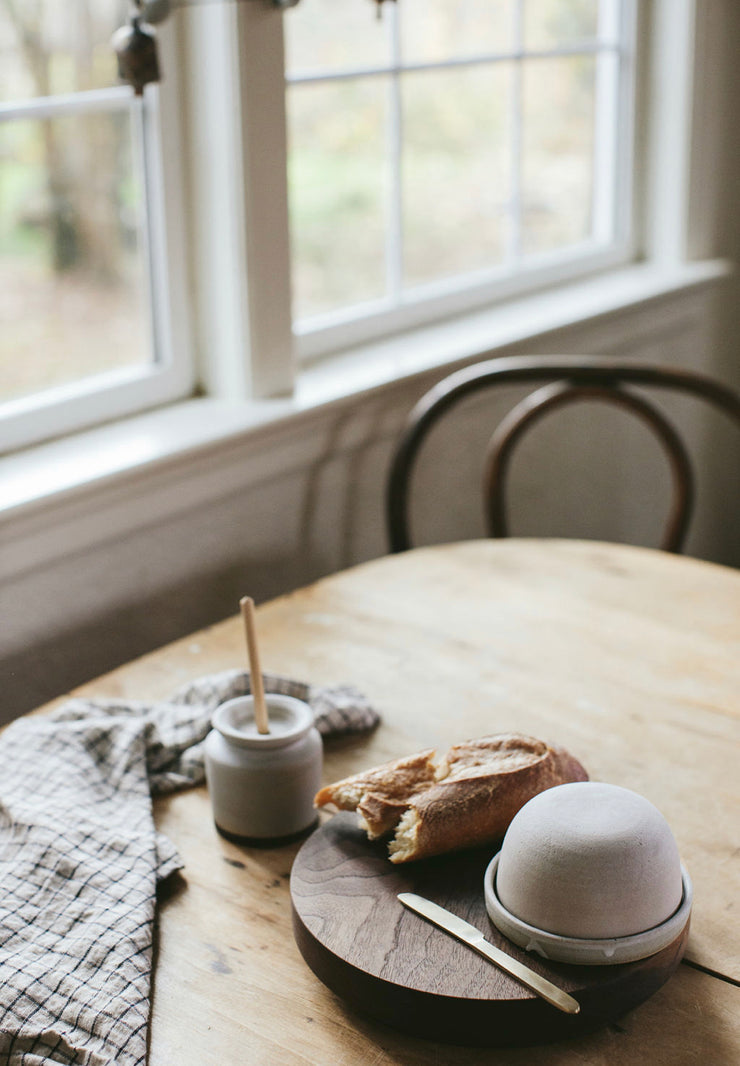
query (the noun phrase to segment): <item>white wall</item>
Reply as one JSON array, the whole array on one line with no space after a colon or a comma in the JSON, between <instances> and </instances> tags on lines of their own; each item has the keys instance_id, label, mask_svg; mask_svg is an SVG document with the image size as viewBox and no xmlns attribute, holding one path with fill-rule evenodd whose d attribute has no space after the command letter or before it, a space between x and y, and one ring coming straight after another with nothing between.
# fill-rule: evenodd
<instances>
[{"instance_id":1,"label":"white wall","mask_svg":"<svg viewBox=\"0 0 740 1066\"><path fill-rule=\"evenodd\" d=\"M208 449L196 459L172 461L125 483L91 493L86 507L62 502L52 514L29 518L15 532L26 560L3 585L0 715L7 719L137 655L236 611L241 594L262 600L387 551L382 505L387 464L404 416L417 397L441 374L424 374L247 437ZM584 536L656 544L655 504L665 496L665 472L660 465L646 477L647 440L620 415L608 419L599 406L596 425L608 433L598 448L592 443L593 415L584 415L587 446L555 416L523 449L524 462L513 469L513 533ZM707 330L712 320L713 286L692 293L540 338L539 351L603 353L710 369L715 349ZM466 461L486 441L503 404L480 398L438 440L430 439L429 455L420 464L414 517L418 543L483 535L478 474ZM734 525L711 522L712 498L703 493L687 551L698 556L738 563L738 513ZM682 404L694 427L694 443L701 447L708 422L698 406ZM715 492L721 502L733 491L730 465L726 461ZM578 482L567 472L575 463L586 480ZM738 438L728 444L738 454ZM636 485L634 467L642 472Z\"/></svg>"},{"instance_id":2,"label":"white wall","mask_svg":"<svg viewBox=\"0 0 740 1066\"><path fill-rule=\"evenodd\" d=\"M381 504L388 458L406 410L441 373L423 374L249 435L143 472L140 477L91 491L83 498L7 524L9 549L0 549L6 577L0 589L0 720L10 718L128 659L236 611L239 597L247 592L261 600L387 551ZM579 523L571 526L562 469L584 449L554 422L528 450L512 524L514 533L541 532L655 544L653 481L641 479L636 495L631 487L633 466L644 467L644 439L612 424L606 447L591 454L590 488L575 492ZM736 133L740 111L740 6L733 0L706 0L699 47L704 51L691 184L693 226L689 238L692 256L740 259L740 143ZM667 297L641 308L540 337L532 351L606 353L701 368L740 387L740 286L735 278L722 286L718 302L713 287L695 290L689 299ZM695 442L701 447L700 473L712 487L702 492L688 553L740 567L740 464L736 429L712 423L691 411ZM457 539L481 534L476 474L460 472L469 447L453 429L435 459L420 470L419 540ZM487 439L490 423L480 404L466 421L474 436ZM446 485L456 486L454 501L434 487L437 477ZM615 465L616 442L627 444L626 458ZM616 476L617 490L604 488L606 468ZM20 544L25 565L16 565L10 555Z\"/></svg>"}]
</instances>

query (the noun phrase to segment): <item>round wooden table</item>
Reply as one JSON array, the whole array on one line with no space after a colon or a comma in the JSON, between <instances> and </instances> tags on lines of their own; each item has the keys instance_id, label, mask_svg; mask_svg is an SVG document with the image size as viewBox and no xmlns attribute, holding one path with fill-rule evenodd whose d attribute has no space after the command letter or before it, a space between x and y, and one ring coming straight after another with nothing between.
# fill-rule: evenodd
<instances>
[{"instance_id":1,"label":"round wooden table","mask_svg":"<svg viewBox=\"0 0 740 1066\"><path fill-rule=\"evenodd\" d=\"M152 1017L150 1066L262 1063L278 1066L339 1063L416 1064L624 1064L736 1066L740 1059L740 851L740 572L650 550L590 542L513 540L472 542L417 550L364 564L258 608L263 670L315 683L350 682L362 690L382 712L383 722L374 734L327 746L324 771L326 782L424 747L445 748L460 739L501 731L519 731L564 744L586 765L592 778L631 787L651 800L668 818L694 883L695 899L687 956L671 980L648 1001L607 1028L577 1040L534 1049L496 1050L436 1045L372 1023L325 988L306 965L292 937L288 875L299 844L272 850L241 848L215 833L206 789L195 789L156 802L157 825L175 842L185 861L184 878L161 902ZM81 695L162 698L191 677L244 664L242 625L236 617L139 660L77 691Z\"/></svg>"}]
</instances>

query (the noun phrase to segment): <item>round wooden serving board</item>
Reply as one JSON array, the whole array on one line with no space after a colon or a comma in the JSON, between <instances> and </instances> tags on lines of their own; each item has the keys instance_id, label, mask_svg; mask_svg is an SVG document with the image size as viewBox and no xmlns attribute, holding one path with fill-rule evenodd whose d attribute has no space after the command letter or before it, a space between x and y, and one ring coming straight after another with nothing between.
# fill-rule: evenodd
<instances>
[{"instance_id":1,"label":"round wooden serving board","mask_svg":"<svg viewBox=\"0 0 740 1066\"><path fill-rule=\"evenodd\" d=\"M385 843L369 842L353 814L343 813L331 818L304 843L292 867L291 886L294 936L305 961L321 981L360 1012L416 1036L463 1045L480 1046L530 1045L580 1035L614 1020L649 997L666 982L682 959L689 925L671 945L647 959L623 965L586 967L551 963L523 951L501 935L487 917L483 891L483 875L495 849L474 850L398 866L389 862ZM575 1017L558 1011L461 943L407 909L396 898L404 890L423 895L475 925L492 942L550 979L578 999L582 1010Z\"/></svg>"}]
</instances>

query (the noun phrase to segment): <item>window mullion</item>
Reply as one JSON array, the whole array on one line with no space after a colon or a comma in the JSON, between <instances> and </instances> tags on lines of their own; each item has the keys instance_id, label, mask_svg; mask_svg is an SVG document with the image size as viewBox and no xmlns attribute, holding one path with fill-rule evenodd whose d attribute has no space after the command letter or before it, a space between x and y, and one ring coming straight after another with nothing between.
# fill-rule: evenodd
<instances>
[{"instance_id":1,"label":"window mullion","mask_svg":"<svg viewBox=\"0 0 740 1066\"><path fill-rule=\"evenodd\" d=\"M237 4L234 11L241 141L241 172L243 184L243 214L248 316L247 329L252 395L261 398L288 394L293 388L294 376L291 317L291 273L288 204L286 112L282 12L260 4Z\"/></svg>"},{"instance_id":2,"label":"window mullion","mask_svg":"<svg viewBox=\"0 0 740 1066\"><path fill-rule=\"evenodd\" d=\"M181 30L180 58L189 136L188 165L191 230L189 236L200 380L208 394L233 400L289 393L293 383L284 83L282 17L278 10L258 4L190 4L174 13Z\"/></svg>"},{"instance_id":3,"label":"window mullion","mask_svg":"<svg viewBox=\"0 0 740 1066\"><path fill-rule=\"evenodd\" d=\"M289 85L336 82L361 78L384 77L391 73L403 71L415 73L448 69L466 69L481 66L489 67L509 62L513 59L535 59L564 58L598 53L603 45L597 41L584 41L573 44L525 50L521 47L495 53L433 59L425 62L410 61L402 62L396 58L392 63L372 66L360 66L322 71L315 73L291 73L286 79Z\"/></svg>"},{"instance_id":4,"label":"window mullion","mask_svg":"<svg viewBox=\"0 0 740 1066\"><path fill-rule=\"evenodd\" d=\"M403 267L403 125L400 61L400 22L396 9L392 11L391 42L394 69L390 76L388 91L388 129L387 140L389 157L387 171L389 186L387 194L388 214L388 229L386 239L386 271L388 296L395 306L401 299Z\"/></svg>"},{"instance_id":5,"label":"window mullion","mask_svg":"<svg viewBox=\"0 0 740 1066\"><path fill-rule=\"evenodd\" d=\"M596 55L593 164L594 171L592 217L592 232L596 240L608 241L614 238L615 202L618 193L617 140L620 132L619 83L619 64L624 62L624 55L606 47ZM599 0L599 37L603 42L619 40L618 7L613 0Z\"/></svg>"},{"instance_id":6,"label":"window mullion","mask_svg":"<svg viewBox=\"0 0 740 1066\"><path fill-rule=\"evenodd\" d=\"M516 264L521 256L522 234L522 154L523 132L523 61L522 57L523 45L523 0L516 0L514 18L515 56L512 60L511 81L511 92L509 104L509 118L510 186L507 201L507 228L506 259L511 264Z\"/></svg>"},{"instance_id":7,"label":"window mullion","mask_svg":"<svg viewBox=\"0 0 740 1066\"><path fill-rule=\"evenodd\" d=\"M144 255L140 255L144 277L144 285L149 295L147 306L150 332L152 336L154 363L162 365L172 361L173 350L168 328L170 316L166 309L170 287L166 275L169 271L169 257L166 251L166 234L169 228L164 224L163 209L161 163L150 106L154 90L149 89L146 103L138 96L131 105L132 156L135 161L135 170L143 184L143 194L141 198L141 224L143 231L149 235Z\"/></svg>"},{"instance_id":8,"label":"window mullion","mask_svg":"<svg viewBox=\"0 0 740 1066\"><path fill-rule=\"evenodd\" d=\"M695 61L695 21L699 0L655 0L648 8L651 20L649 39L651 43L649 107L647 117L647 140L644 218L644 250L647 255L664 262L682 261L688 257L688 233L691 157L692 117Z\"/></svg>"},{"instance_id":9,"label":"window mullion","mask_svg":"<svg viewBox=\"0 0 740 1066\"><path fill-rule=\"evenodd\" d=\"M130 105L132 93L129 86L116 86L111 88L97 89L0 103L0 121L7 119L16 120L53 118L60 115L94 113L127 110Z\"/></svg>"}]
</instances>

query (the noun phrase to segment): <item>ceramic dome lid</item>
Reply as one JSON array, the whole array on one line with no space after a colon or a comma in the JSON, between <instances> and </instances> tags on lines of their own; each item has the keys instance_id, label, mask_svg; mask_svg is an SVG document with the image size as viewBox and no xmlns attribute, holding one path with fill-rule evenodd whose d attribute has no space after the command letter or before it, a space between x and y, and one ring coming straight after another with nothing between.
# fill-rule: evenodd
<instances>
[{"instance_id":1,"label":"ceramic dome lid","mask_svg":"<svg viewBox=\"0 0 740 1066\"><path fill-rule=\"evenodd\" d=\"M646 798L619 786L596 782L579 782L550 788L529 801L512 820L498 855L487 871L485 886L488 913L499 929L521 946L564 961L626 961L625 952L634 960L655 952L679 934L688 918L691 902L691 883L681 864L676 841L663 815ZM578 943L577 959L572 957L572 945ZM619 958L613 957L619 944Z\"/></svg>"},{"instance_id":2,"label":"ceramic dome lid","mask_svg":"<svg viewBox=\"0 0 740 1066\"><path fill-rule=\"evenodd\" d=\"M663 922L678 908L683 894L679 850L666 819L647 799L628 789L600 782L579 782L548 789L526 803L513 820L503 842L497 877L497 893L502 905L524 922L557 935L587 938L613 938L636 934Z\"/></svg>"}]
</instances>

